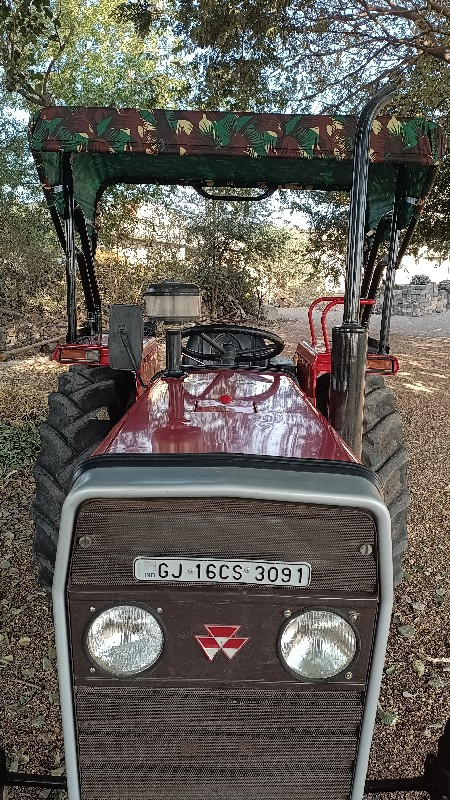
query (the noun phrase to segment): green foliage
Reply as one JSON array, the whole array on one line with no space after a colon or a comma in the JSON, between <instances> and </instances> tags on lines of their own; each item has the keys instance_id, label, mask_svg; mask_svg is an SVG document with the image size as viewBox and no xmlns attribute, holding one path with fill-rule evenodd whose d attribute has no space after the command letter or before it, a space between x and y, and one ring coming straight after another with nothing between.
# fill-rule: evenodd
<instances>
[{"instance_id":1,"label":"green foliage","mask_svg":"<svg viewBox=\"0 0 450 800\"><path fill-rule=\"evenodd\" d=\"M64 289L62 257L34 172L34 167L30 158L24 126L10 112L7 106L9 98L4 94L0 99L0 218L2 222L2 233L0 237L0 306L25 311L27 307L47 307L51 310L63 303Z\"/></svg>"},{"instance_id":2,"label":"green foliage","mask_svg":"<svg viewBox=\"0 0 450 800\"><path fill-rule=\"evenodd\" d=\"M131 22L118 19L117 0L65 0L61 5L54 0L32 0L28 2L9 0L0 0L0 56L5 88L33 107L61 103L76 105L166 106L184 96L188 90L189 71L176 52L177 43L170 31L151 31L144 42L136 33Z\"/></svg>"},{"instance_id":3,"label":"green foliage","mask_svg":"<svg viewBox=\"0 0 450 800\"><path fill-rule=\"evenodd\" d=\"M213 131L218 143L228 141L233 110L256 109L320 110L320 105L344 111L358 109L380 79L394 78L400 85L400 106L409 114L433 111L450 130L450 10L441 2L377 0L376 13L370 0L275 0L228 0L63 0L0 0L0 53L3 87L0 99L0 211L3 227L0 243L0 304L22 309L32 305L60 311L64 308L64 264L42 200L35 171L28 155L24 123L11 113L50 103L152 107L203 106L229 108L231 116ZM117 188L105 197L98 267L106 303L139 297L147 281L183 271L202 282L211 314L250 313L277 291L297 297L306 278L342 273L345 258L347 198L340 195L289 197L290 208L304 212L311 223L311 235L288 234L282 225L273 225L261 207L231 206L218 201L213 212L210 204L185 202L155 188ZM418 249L426 239L438 255L450 252L450 166L443 167L416 240ZM272 137L255 132L251 145L255 152L265 151ZM314 132L308 131L300 144L307 154L314 146ZM152 215L140 220L137 208L149 201ZM417 132L414 122L407 133L414 138Z\"/></svg>"},{"instance_id":4,"label":"green foliage","mask_svg":"<svg viewBox=\"0 0 450 800\"><path fill-rule=\"evenodd\" d=\"M148 282L176 276L197 282L202 287L205 309L211 318L259 316L264 302L281 294L294 298L299 286L308 273L305 263L305 242L286 228L270 221L276 210L271 202L232 202L221 200L203 200L190 190L175 189L149 193L146 206L140 206L132 189L126 196L116 188L107 196L107 214L97 258L97 267L106 303L139 301Z\"/></svg>"},{"instance_id":5,"label":"green foliage","mask_svg":"<svg viewBox=\"0 0 450 800\"><path fill-rule=\"evenodd\" d=\"M28 422L23 424L11 425L0 423L0 476L3 477L16 470L19 470L30 465L35 459L40 446L39 425L34 422Z\"/></svg>"},{"instance_id":6,"label":"green foliage","mask_svg":"<svg viewBox=\"0 0 450 800\"><path fill-rule=\"evenodd\" d=\"M157 3L152 0L125 0L119 7L120 18L132 21L140 35L149 35L156 25L171 25L179 37L185 52L189 53L196 73L194 92L195 103L200 106L208 104L212 107L260 109L269 106L280 109L293 95L293 71L296 55L292 50L292 37L296 23L292 19L292 10L286 2L269 3L265 0L218 2L211 0L169 0Z\"/></svg>"},{"instance_id":7,"label":"green foliage","mask_svg":"<svg viewBox=\"0 0 450 800\"><path fill-rule=\"evenodd\" d=\"M50 0L0 0L0 56L4 74L4 84L8 91L17 92L30 103L48 104L52 99L47 87L53 64L52 60L45 65L36 59L36 52L44 40L53 50L61 49L63 44L59 32L60 22Z\"/></svg>"},{"instance_id":8,"label":"green foliage","mask_svg":"<svg viewBox=\"0 0 450 800\"><path fill-rule=\"evenodd\" d=\"M295 236L284 227L271 221L276 212L271 201L254 202L247 201L200 200L191 206L191 217L185 219L187 244L185 261L181 268L185 276L197 281L204 290L204 299L210 318L233 316L231 317L260 316L263 303L278 293L287 291L292 273L305 273L299 246L295 247Z\"/></svg>"},{"instance_id":9,"label":"green foliage","mask_svg":"<svg viewBox=\"0 0 450 800\"><path fill-rule=\"evenodd\" d=\"M413 66L431 59L445 67L450 61L450 8L447 3L432 0L425 5L419 0L376 0L299 0L279 0L269 3L265 0L231 0L223 4L215 0L168 0L156 3L152 0L125 0L119 7L120 16L132 21L140 35L148 34L157 25L172 24L187 51L191 53L198 75L196 96L201 103L254 109L306 103L317 97L334 108L372 90L379 80L388 77L401 81Z\"/></svg>"},{"instance_id":10,"label":"green foliage","mask_svg":"<svg viewBox=\"0 0 450 800\"><path fill-rule=\"evenodd\" d=\"M62 254L49 222L48 212L42 205L31 203L25 204L10 202L6 204L0 201L0 215L5 222L0 242L0 306L15 309L26 313L27 307L37 311L45 309L52 313L64 308L65 300L64 270Z\"/></svg>"},{"instance_id":11,"label":"green foliage","mask_svg":"<svg viewBox=\"0 0 450 800\"><path fill-rule=\"evenodd\" d=\"M113 0L65 0L55 17L55 5L51 2L17 3L0 0L0 57L4 76L0 88L0 210L2 224L0 243L0 306L23 311L28 307L45 308L51 313L63 315L65 307L65 282L64 259L44 203L36 171L29 152L24 118L33 106L56 102L85 105L177 105L185 92L190 71L184 66L182 71L177 54L172 54L173 37L170 44L163 37L151 36L144 43L135 33L131 23L117 21L114 14L117 3ZM120 220L132 219L124 210L130 196L138 203L147 197L147 189L116 190L117 210L113 212L111 203L104 204L104 228L108 247L108 233ZM107 296L115 297L119 289L113 285L113 264L107 276ZM11 36L17 49L11 52ZM134 272L129 264L128 277Z\"/></svg>"},{"instance_id":12,"label":"green foliage","mask_svg":"<svg viewBox=\"0 0 450 800\"><path fill-rule=\"evenodd\" d=\"M64 50L59 56L51 77L51 85L54 96L67 105L93 105L141 107L165 107L178 104L188 91L189 70L174 51L176 42L172 36L151 31L144 42L135 32L132 23L116 19L117 0L65 0L61 12L61 35L66 42Z\"/></svg>"}]
</instances>

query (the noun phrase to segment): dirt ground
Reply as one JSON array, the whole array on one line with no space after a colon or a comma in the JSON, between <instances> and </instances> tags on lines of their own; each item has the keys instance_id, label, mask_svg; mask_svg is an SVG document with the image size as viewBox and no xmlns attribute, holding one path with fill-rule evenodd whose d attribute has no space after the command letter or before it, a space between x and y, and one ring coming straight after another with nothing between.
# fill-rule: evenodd
<instances>
[{"instance_id":1,"label":"dirt ground","mask_svg":"<svg viewBox=\"0 0 450 800\"><path fill-rule=\"evenodd\" d=\"M392 349L401 361L401 372L391 381L404 422L404 434L410 457L411 510L404 580L397 592L369 773L370 777L412 775L420 772L424 756L433 749L450 710L450 350L450 313L430 319L426 331L421 320L420 331L412 336L412 329L396 329L394 317ZM54 644L50 603L36 583L31 547L32 528L29 513L34 488L30 463L35 449L37 426L45 414L47 393L55 387L59 368L42 355L0 365L0 534L0 565L2 593L0 611L0 680L2 704L1 742L5 744L12 769L62 774L64 769ZM306 334L305 310L301 318L284 318L278 326L291 352L295 341ZM48 790L4 790L10 800L51 796ZM66 797L62 792L51 795Z\"/></svg>"}]
</instances>

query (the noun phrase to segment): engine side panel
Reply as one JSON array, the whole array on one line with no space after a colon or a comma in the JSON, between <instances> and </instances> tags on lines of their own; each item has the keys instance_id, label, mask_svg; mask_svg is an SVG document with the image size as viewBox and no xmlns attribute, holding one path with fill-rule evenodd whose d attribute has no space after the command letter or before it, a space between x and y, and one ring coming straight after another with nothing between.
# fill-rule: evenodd
<instances>
[{"instance_id":1,"label":"engine side panel","mask_svg":"<svg viewBox=\"0 0 450 800\"><path fill-rule=\"evenodd\" d=\"M253 372L232 369L213 372L194 372L181 379L159 377L147 390L96 451L96 455L129 453L158 454L179 453L184 454L230 453L303 459L307 458L334 461L357 462L356 458L345 443L306 397L295 380L285 373Z\"/></svg>"}]
</instances>

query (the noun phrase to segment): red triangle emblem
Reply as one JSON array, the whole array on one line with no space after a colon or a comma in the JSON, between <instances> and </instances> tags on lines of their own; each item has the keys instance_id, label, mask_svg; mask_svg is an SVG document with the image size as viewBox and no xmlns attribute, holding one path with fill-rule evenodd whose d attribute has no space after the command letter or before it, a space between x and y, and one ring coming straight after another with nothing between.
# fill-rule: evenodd
<instances>
[{"instance_id":1,"label":"red triangle emblem","mask_svg":"<svg viewBox=\"0 0 450 800\"><path fill-rule=\"evenodd\" d=\"M240 629L241 625L231 625L205 624L204 626L210 636L200 635L194 635L194 637L211 662L220 650L231 660L251 637L236 637L235 635Z\"/></svg>"}]
</instances>

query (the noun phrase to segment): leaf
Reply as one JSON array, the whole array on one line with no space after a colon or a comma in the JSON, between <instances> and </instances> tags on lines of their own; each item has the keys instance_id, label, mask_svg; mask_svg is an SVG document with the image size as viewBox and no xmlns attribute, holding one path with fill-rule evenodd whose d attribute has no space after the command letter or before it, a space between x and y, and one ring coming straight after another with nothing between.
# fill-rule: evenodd
<instances>
[{"instance_id":1,"label":"leaf","mask_svg":"<svg viewBox=\"0 0 450 800\"><path fill-rule=\"evenodd\" d=\"M392 665L390 666L385 668L385 670L384 670L386 675L391 675L395 673L396 669L396 665Z\"/></svg>"},{"instance_id":2,"label":"leaf","mask_svg":"<svg viewBox=\"0 0 450 800\"><path fill-rule=\"evenodd\" d=\"M104 119L100 122L97 125L97 133L98 137L103 135L110 124L112 119L112 117L111 116Z\"/></svg>"},{"instance_id":3,"label":"leaf","mask_svg":"<svg viewBox=\"0 0 450 800\"><path fill-rule=\"evenodd\" d=\"M22 607L16 608L12 608L10 613L12 617L18 616L24 611L26 607L24 606Z\"/></svg>"},{"instance_id":4,"label":"leaf","mask_svg":"<svg viewBox=\"0 0 450 800\"><path fill-rule=\"evenodd\" d=\"M405 689L402 693L402 696L405 698L413 698L414 696L412 693L406 690Z\"/></svg>"},{"instance_id":5,"label":"leaf","mask_svg":"<svg viewBox=\"0 0 450 800\"><path fill-rule=\"evenodd\" d=\"M23 706L28 704L29 703L31 698L34 695L30 694L20 694L18 700L19 698L19 704Z\"/></svg>"},{"instance_id":6,"label":"leaf","mask_svg":"<svg viewBox=\"0 0 450 800\"><path fill-rule=\"evenodd\" d=\"M37 728L42 726L45 725L46 720L45 716L41 715L38 715L32 719L32 726Z\"/></svg>"},{"instance_id":7,"label":"leaf","mask_svg":"<svg viewBox=\"0 0 450 800\"><path fill-rule=\"evenodd\" d=\"M154 115L149 110L141 109L139 113L143 120L149 124L154 128L158 127L157 126L156 119ZM170 122L170 118L168 118L169 125L171 124ZM169 113L170 112L166 112L166 117Z\"/></svg>"},{"instance_id":8,"label":"leaf","mask_svg":"<svg viewBox=\"0 0 450 800\"><path fill-rule=\"evenodd\" d=\"M57 655L55 647L49 646L47 651L48 657L51 660L56 660Z\"/></svg>"},{"instance_id":9,"label":"leaf","mask_svg":"<svg viewBox=\"0 0 450 800\"><path fill-rule=\"evenodd\" d=\"M48 671L53 670L53 665L51 661L47 658L45 656L42 660L43 667L44 671Z\"/></svg>"},{"instance_id":10,"label":"leaf","mask_svg":"<svg viewBox=\"0 0 450 800\"><path fill-rule=\"evenodd\" d=\"M108 139L110 146L114 152L121 152L125 151L127 146L131 140L131 136L126 130L122 129L118 129L116 130L112 129Z\"/></svg>"},{"instance_id":11,"label":"leaf","mask_svg":"<svg viewBox=\"0 0 450 800\"><path fill-rule=\"evenodd\" d=\"M402 625L404 626L399 626L398 631L400 635L404 638L408 639L412 639L415 635L416 631L415 627L412 625Z\"/></svg>"},{"instance_id":12,"label":"leaf","mask_svg":"<svg viewBox=\"0 0 450 800\"><path fill-rule=\"evenodd\" d=\"M35 669L33 668L23 668L21 671L22 676L26 678L30 678L35 676Z\"/></svg>"},{"instance_id":13,"label":"leaf","mask_svg":"<svg viewBox=\"0 0 450 800\"><path fill-rule=\"evenodd\" d=\"M22 636L18 641L18 645L21 646L26 646L30 644L31 640L31 638L27 636Z\"/></svg>"},{"instance_id":14,"label":"leaf","mask_svg":"<svg viewBox=\"0 0 450 800\"><path fill-rule=\"evenodd\" d=\"M411 604L413 609L418 612L423 612L426 608L426 604L425 604L421 602L414 602Z\"/></svg>"},{"instance_id":15,"label":"leaf","mask_svg":"<svg viewBox=\"0 0 450 800\"><path fill-rule=\"evenodd\" d=\"M221 119L212 121L211 133L215 141L219 143L222 146L228 146L234 133L239 131L251 117L246 116L237 118L235 114L228 113Z\"/></svg>"},{"instance_id":16,"label":"leaf","mask_svg":"<svg viewBox=\"0 0 450 800\"><path fill-rule=\"evenodd\" d=\"M438 588L437 588L435 593L437 597L441 598L445 596L446 592L446 589L441 587L440 587Z\"/></svg>"},{"instance_id":17,"label":"leaf","mask_svg":"<svg viewBox=\"0 0 450 800\"><path fill-rule=\"evenodd\" d=\"M416 672L421 678L424 674L425 672L425 663L418 659L417 659L412 662L412 668L414 672Z\"/></svg>"},{"instance_id":18,"label":"leaf","mask_svg":"<svg viewBox=\"0 0 450 800\"><path fill-rule=\"evenodd\" d=\"M389 727L395 727L398 717L397 709L392 709L385 711L379 705L377 711L377 716L381 723Z\"/></svg>"},{"instance_id":19,"label":"leaf","mask_svg":"<svg viewBox=\"0 0 450 800\"><path fill-rule=\"evenodd\" d=\"M443 688L445 684L441 677L433 674L427 682L428 684L431 688Z\"/></svg>"}]
</instances>

